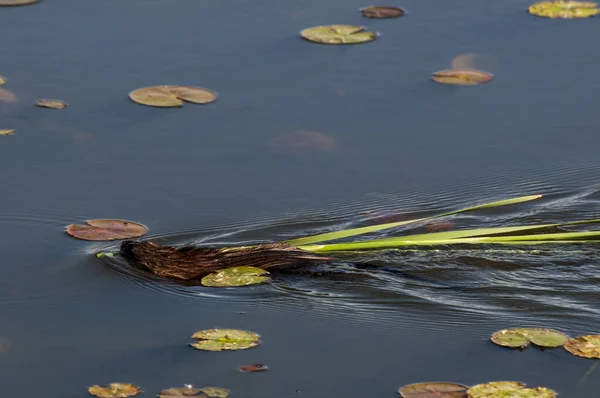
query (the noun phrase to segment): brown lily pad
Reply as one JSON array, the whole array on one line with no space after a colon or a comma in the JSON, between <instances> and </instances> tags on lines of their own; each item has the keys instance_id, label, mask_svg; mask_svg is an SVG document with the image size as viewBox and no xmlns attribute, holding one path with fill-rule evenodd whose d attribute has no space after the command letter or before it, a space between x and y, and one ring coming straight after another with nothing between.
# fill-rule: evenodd
<instances>
[{"instance_id":1,"label":"brown lily pad","mask_svg":"<svg viewBox=\"0 0 600 398\"><path fill-rule=\"evenodd\" d=\"M305 39L317 43L338 45L347 44L356 44L363 43L375 40L378 35L376 32L367 32L363 26L343 25L328 25L326 26L318 26L301 30L300 35Z\"/></svg>"},{"instance_id":2,"label":"brown lily pad","mask_svg":"<svg viewBox=\"0 0 600 398\"><path fill-rule=\"evenodd\" d=\"M198 342L189 344L193 347L200 350L212 351L239 350L248 349L257 346L260 342L260 336L255 333L241 330L231 329L210 329L197 332L192 335L192 338L198 339Z\"/></svg>"},{"instance_id":3,"label":"brown lily pad","mask_svg":"<svg viewBox=\"0 0 600 398\"><path fill-rule=\"evenodd\" d=\"M17 6L30 5L36 3L37 3L41 0L0 0L0 6Z\"/></svg>"},{"instance_id":4,"label":"brown lily pad","mask_svg":"<svg viewBox=\"0 0 600 398\"><path fill-rule=\"evenodd\" d=\"M241 372L253 372L264 371L268 370L268 366L267 366L263 364L251 364L249 365L241 365L237 367L237 370Z\"/></svg>"},{"instance_id":5,"label":"brown lily pad","mask_svg":"<svg viewBox=\"0 0 600 398\"><path fill-rule=\"evenodd\" d=\"M201 389L201 391L211 398L227 398L230 394L230 390L224 388L218 387L205 387Z\"/></svg>"},{"instance_id":6,"label":"brown lily pad","mask_svg":"<svg viewBox=\"0 0 600 398\"><path fill-rule=\"evenodd\" d=\"M180 398L189 397L204 398L208 398L208 395L201 389L194 388L191 386L187 386L182 388L171 388L163 391L159 393L159 398Z\"/></svg>"},{"instance_id":7,"label":"brown lily pad","mask_svg":"<svg viewBox=\"0 0 600 398\"><path fill-rule=\"evenodd\" d=\"M103 398L124 398L137 395L142 391L139 388L131 384L117 383L112 383L107 387L101 387L97 385L92 386L88 388L89 393L96 396Z\"/></svg>"},{"instance_id":8,"label":"brown lily pad","mask_svg":"<svg viewBox=\"0 0 600 398\"><path fill-rule=\"evenodd\" d=\"M423 383L415 383L404 386L398 390L399 393L402 398L467 398L467 392L468 386L460 384L447 382L425 382Z\"/></svg>"},{"instance_id":9,"label":"brown lily pad","mask_svg":"<svg viewBox=\"0 0 600 398\"><path fill-rule=\"evenodd\" d=\"M178 107L183 106L184 101L197 104L206 104L216 101L217 97L216 93L207 89L199 87L180 86L172 85L164 85L162 86L148 87L135 90L129 93L130 99L137 103L144 105L158 107Z\"/></svg>"},{"instance_id":10,"label":"brown lily pad","mask_svg":"<svg viewBox=\"0 0 600 398\"><path fill-rule=\"evenodd\" d=\"M12 129L6 129L4 130L0 130L0 136L14 135L16 132L16 130Z\"/></svg>"},{"instance_id":11,"label":"brown lily pad","mask_svg":"<svg viewBox=\"0 0 600 398\"><path fill-rule=\"evenodd\" d=\"M360 10L363 16L370 18L395 18L403 16L406 12L404 10L398 7L386 6L371 6L363 8Z\"/></svg>"},{"instance_id":12,"label":"brown lily pad","mask_svg":"<svg viewBox=\"0 0 600 398\"><path fill-rule=\"evenodd\" d=\"M469 388L467 392L469 398L550 398L555 398L558 394L554 391L544 387L528 388L522 383L511 381L500 381L498 382L492 382L484 384L480 384Z\"/></svg>"},{"instance_id":13,"label":"brown lily pad","mask_svg":"<svg viewBox=\"0 0 600 398\"><path fill-rule=\"evenodd\" d=\"M440 70L432 74L432 80L438 83L458 85L469 85L469 86L487 82L492 79L492 75L489 73L477 70L465 69L460 70L456 69Z\"/></svg>"},{"instance_id":14,"label":"brown lily pad","mask_svg":"<svg viewBox=\"0 0 600 398\"><path fill-rule=\"evenodd\" d=\"M584 335L569 340L564 346L566 350L573 354L581 357L590 358L600 359L600 335Z\"/></svg>"},{"instance_id":15,"label":"brown lily pad","mask_svg":"<svg viewBox=\"0 0 600 398\"><path fill-rule=\"evenodd\" d=\"M85 222L89 225L73 224L66 227L66 233L78 239L99 241L123 239L138 237L143 235L149 230L144 225L130 221L122 220L100 219L88 220Z\"/></svg>"},{"instance_id":16,"label":"brown lily pad","mask_svg":"<svg viewBox=\"0 0 600 398\"><path fill-rule=\"evenodd\" d=\"M67 107L68 105L67 103L61 100L51 99L41 99L36 101L36 105L40 107L43 107L53 109L63 109Z\"/></svg>"}]
</instances>

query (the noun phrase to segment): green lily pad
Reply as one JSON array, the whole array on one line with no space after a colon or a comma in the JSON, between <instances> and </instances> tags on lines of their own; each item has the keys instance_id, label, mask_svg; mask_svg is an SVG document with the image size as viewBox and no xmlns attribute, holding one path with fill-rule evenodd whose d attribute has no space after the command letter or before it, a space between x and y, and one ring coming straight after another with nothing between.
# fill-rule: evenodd
<instances>
[{"instance_id":1,"label":"green lily pad","mask_svg":"<svg viewBox=\"0 0 600 398\"><path fill-rule=\"evenodd\" d=\"M79 239L100 241L132 238L144 235L148 229L143 225L130 221L122 220L100 219L88 220L85 222L89 225L73 224L66 227L67 234Z\"/></svg>"},{"instance_id":2,"label":"green lily pad","mask_svg":"<svg viewBox=\"0 0 600 398\"><path fill-rule=\"evenodd\" d=\"M597 3L593 2L569 1L544 1L531 5L528 9L529 13L536 16L550 18L571 19L592 17L600 13Z\"/></svg>"},{"instance_id":3,"label":"green lily pad","mask_svg":"<svg viewBox=\"0 0 600 398\"><path fill-rule=\"evenodd\" d=\"M534 328L514 328L498 331L492 335L491 340L496 344L507 347L514 348L522 348L526 347L531 343L544 348L551 348L563 346L569 339L569 337L559 332L550 329Z\"/></svg>"},{"instance_id":4,"label":"green lily pad","mask_svg":"<svg viewBox=\"0 0 600 398\"><path fill-rule=\"evenodd\" d=\"M522 383L510 381L500 381L498 382L492 382L484 384L480 384L472 387L467 390L468 396L470 398L555 398L558 394L554 391L544 387L528 388Z\"/></svg>"},{"instance_id":5,"label":"green lily pad","mask_svg":"<svg viewBox=\"0 0 600 398\"><path fill-rule=\"evenodd\" d=\"M304 29L300 33L303 38L310 41L318 43L339 45L344 44L354 44L363 43L375 40L378 35L376 32L365 31L365 28L361 26L343 25L328 25L324 26L320 26Z\"/></svg>"},{"instance_id":6,"label":"green lily pad","mask_svg":"<svg viewBox=\"0 0 600 398\"><path fill-rule=\"evenodd\" d=\"M210 274L201 279L202 285L212 287L226 287L245 286L264 283L271 279L267 276L262 276L270 274L265 270L260 268L247 266L241 266L224 269Z\"/></svg>"},{"instance_id":7,"label":"green lily pad","mask_svg":"<svg viewBox=\"0 0 600 398\"><path fill-rule=\"evenodd\" d=\"M230 394L230 390L224 388L218 387L205 387L200 390L208 396L212 398L227 398Z\"/></svg>"},{"instance_id":8,"label":"green lily pad","mask_svg":"<svg viewBox=\"0 0 600 398\"><path fill-rule=\"evenodd\" d=\"M571 353L578 356L588 358L593 358L600 359L600 335L584 335L569 340L564 346L565 349Z\"/></svg>"},{"instance_id":9,"label":"green lily pad","mask_svg":"<svg viewBox=\"0 0 600 398\"><path fill-rule=\"evenodd\" d=\"M53 109L63 109L67 107L68 105L67 103L61 100L49 99L41 99L36 101L36 105L40 107L43 107Z\"/></svg>"},{"instance_id":10,"label":"green lily pad","mask_svg":"<svg viewBox=\"0 0 600 398\"><path fill-rule=\"evenodd\" d=\"M467 398L467 386L461 384L446 382L426 382L422 383L415 383L404 386L398 390L399 393L402 398Z\"/></svg>"},{"instance_id":11,"label":"green lily pad","mask_svg":"<svg viewBox=\"0 0 600 398\"><path fill-rule=\"evenodd\" d=\"M107 387L103 387L96 385L92 386L88 388L88 392L93 395L103 398L124 398L137 395L141 392L140 388L135 386L131 384L117 383L112 383Z\"/></svg>"},{"instance_id":12,"label":"green lily pad","mask_svg":"<svg viewBox=\"0 0 600 398\"><path fill-rule=\"evenodd\" d=\"M371 6L363 8L360 10L363 16L370 18L395 18L403 16L406 12L404 10L398 7L384 6Z\"/></svg>"},{"instance_id":13,"label":"green lily pad","mask_svg":"<svg viewBox=\"0 0 600 398\"><path fill-rule=\"evenodd\" d=\"M12 129L6 129L4 130L0 130L0 136L13 135L16 133L16 130Z\"/></svg>"},{"instance_id":14,"label":"green lily pad","mask_svg":"<svg viewBox=\"0 0 600 398\"><path fill-rule=\"evenodd\" d=\"M432 80L438 83L444 84L463 85L469 85L469 86L487 82L492 79L492 75L489 73L472 69L449 69L438 71L432 74Z\"/></svg>"},{"instance_id":15,"label":"green lily pad","mask_svg":"<svg viewBox=\"0 0 600 398\"><path fill-rule=\"evenodd\" d=\"M210 329L197 332L192 335L192 338L198 339L198 342L189 344L196 349L211 351L236 350L248 349L257 346L260 342L260 336L255 333L246 331L231 329Z\"/></svg>"},{"instance_id":16,"label":"green lily pad","mask_svg":"<svg viewBox=\"0 0 600 398\"><path fill-rule=\"evenodd\" d=\"M41 0L0 0L0 6L20 6L33 4L38 2Z\"/></svg>"}]
</instances>

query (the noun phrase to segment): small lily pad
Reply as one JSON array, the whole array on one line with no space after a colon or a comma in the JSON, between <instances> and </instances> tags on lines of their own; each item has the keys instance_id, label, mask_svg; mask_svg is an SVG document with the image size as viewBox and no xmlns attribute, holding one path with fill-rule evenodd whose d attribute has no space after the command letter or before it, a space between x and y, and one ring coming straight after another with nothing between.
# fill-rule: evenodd
<instances>
[{"instance_id":1,"label":"small lily pad","mask_svg":"<svg viewBox=\"0 0 600 398\"><path fill-rule=\"evenodd\" d=\"M339 45L344 44L354 44L363 43L375 40L378 35L376 32L367 32L363 26L343 25L328 25L326 26L318 26L302 30L300 33L303 38L310 41L318 43Z\"/></svg>"},{"instance_id":2,"label":"small lily pad","mask_svg":"<svg viewBox=\"0 0 600 398\"><path fill-rule=\"evenodd\" d=\"M160 107L178 107L183 106L185 101L197 104L205 104L216 101L218 95L210 90L199 87L180 86L172 85L164 85L162 86L148 87L135 90L129 93L130 99L137 103L149 106Z\"/></svg>"},{"instance_id":3,"label":"small lily pad","mask_svg":"<svg viewBox=\"0 0 600 398\"><path fill-rule=\"evenodd\" d=\"M470 398L523 398L555 398L558 394L554 391L544 387L528 388L522 383L510 381L501 381L497 382L492 382L484 384L480 384L472 387L467 390L468 396Z\"/></svg>"},{"instance_id":4,"label":"small lily pad","mask_svg":"<svg viewBox=\"0 0 600 398\"><path fill-rule=\"evenodd\" d=\"M227 398L230 394L230 390L224 388L218 387L205 387L200 390L204 393L209 397L214 398Z\"/></svg>"},{"instance_id":5,"label":"small lily pad","mask_svg":"<svg viewBox=\"0 0 600 398\"><path fill-rule=\"evenodd\" d=\"M468 386L460 384L447 382L425 382L423 383L415 383L404 386L398 390L399 393L402 398L467 398L467 392Z\"/></svg>"},{"instance_id":6,"label":"small lily pad","mask_svg":"<svg viewBox=\"0 0 600 398\"><path fill-rule=\"evenodd\" d=\"M202 285L210 287L225 287L246 286L268 282L271 279L267 276L263 276L270 274L265 270L260 268L247 266L240 266L224 269L206 276L201 281Z\"/></svg>"},{"instance_id":7,"label":"small lily pad","mask_svg":"<svg viewBox=\"0 0 600 398\"><path fill-rule=\"evenodd\" d=\"M584 335L569 340L564 346L566 350L573 354L581 357L590 358L600 359L600 335Z\"/></svg>"},{"instance_id":8,"label":"small lily pad","mask_svg":"<svg viewBox=\"0 0 600 398\"><path fill-rule=\"evenodd\" d=\"M492 79L492 75L489 73L477 70L465 69L460 70L458 69L449 69L436 72L432 74L432 80L438 83L458 85L475 85L487 82Z\"/></svg>"},{"instance_id":9,"label":"small lily pad","mask_svg":"<svg viewBox=\"0 0 600 398\"><path fill-rule=\"evenodd\" d=\"M143 235L149 230L144 225L130 221L124 220L100 219L88 220L85 222L89 225L73 224L66 227L66 233L78 239L99 241L123 239L138 237Z\"/></svg>"},{"instance_id":10,"label":"small lily pad","mask_svg":"<svg viewBox=\"0 0 600 398\"><path fill-rule=\"evenodd\" d=\"M593 2L569 1L544 1L531 5L528 9L529 13L536 16L550 18L571 19L592 17L600 13L597 3Z\"/></svg>"},{"instance_id":11,"label":"small lily pad","mask_svg":"<svg viewBox=\"0 0 600 398\"><path fill-rule=\"evenodd\" d=\"M210 329L197 332L192 335L192 338L198 339L198 342L189 344L196 349L211 351L236 350L248 349L257 346L260 342L260 336L255 333L246 331L231 329Z\"/></svg>"},{"instance_id":12,"label":"small lily pad","mask_svg":"<svg viewBox=\"0 0 600 398\"><path fill-rule=\"evenodd\" d=\"M6 78L4 78L4 77L0 75L0 85L4 85L6 82Z\"/></svg>"},{"instance_id":13,"label":"small lily pad","mask_svg":"<svg viewBox=\"0 0 600 398\"><path fill-rule=\"evenodd\" d=\"M159 393L159 398L180 398L189 397L204 398L208 398L208 396L205 392L200 389L194 388L191 386L187 386L182 388L171 388L163 391Z\"/></svg>"},{"instance_id":14,"label":"small lily pad","mask_svg":"<svg viewBox=\"0 0 600 398\"><path fill-rule=\"evenodd\" d=\"M107 387L101 387L97 385L92 386L88 388L89 393L96 396L104 398L124 398L137 395L141 392L139 388L131 384L117 383L112 383Z\"/></svg>"},{"instance_id":15,"label":"small lily pad","mask_svg":"<svg viewBox=\"0 0 600 398\"><path fill-rule=\"evenodd\" d=\"M96 256L97 258L112 257L110 258L114 257L114 254L110 252L98 252L100 253L96 253Z\"/></svg>"},{"instance_id":16,"label":"small lily pad","mask_svg":"<svg viewBox=\"0 0 600 398\"><path fill-rule=\"evenodd\" d=\"M12 129L6 129L4 130L0 130L0 136L14 135L16 132L16 130Z\"/></svg>"},{"instance_id":17,"label":"small lily pad","mask_svg":"<svg viewBox=\"0 0 600 398\"><path fill-rule=\"evenodd\" d=\"M33 4L38 2L41 0L0 0L0 6L20 6Z\"/></svg>"},{"instance_id":18,"label":"small lily pad","mask_svg":"<svg viewBox=\"0 0 600 398\"><path fill-rule=\"evenodd\" d=\"M268 366L267 366L263 364L251 364L249 365L241 365L237 367L237 370L241 372L255 372L264 371L268 370Z\"/></svg>"},{"instance_id":19,"label":"small lily pad","mask_svg":"<svg viewBox=\"0 0 600 398\"><path fill-rule=\"evenodd\" d=\"M36 100L36 105L40 107L43 107L53 109L63 109L67 107L68 105L67 103L61 100L51 99L41 99L37 101Z\"/></svg>"},{"instance_id":20,"label":"small lily pad","mask_svg":"<svg viewBox=\"0 0 600 398\"><path fill-rule=\"evenodd\" d=\"M492 342L499 345L512 348L522 348L526 347L531 343L544 348L551 348L563 346L569 339L569 337L561 333L551 329L533 328L515 328L511 329L507 329L496 332L491 337Z\"/></svg>"},{"instance_id":21,"label":"small lily pad","mask_svg":"<svg viewBox=\"0 0 600 398\"><path fill-rule=\"evenodd\" d=\"M403 16L406 12L404 10L398 7L386 6L371 6L363 8L360 10L363 16L370 18L395 18Z\"/></svg>"}]
</instances>

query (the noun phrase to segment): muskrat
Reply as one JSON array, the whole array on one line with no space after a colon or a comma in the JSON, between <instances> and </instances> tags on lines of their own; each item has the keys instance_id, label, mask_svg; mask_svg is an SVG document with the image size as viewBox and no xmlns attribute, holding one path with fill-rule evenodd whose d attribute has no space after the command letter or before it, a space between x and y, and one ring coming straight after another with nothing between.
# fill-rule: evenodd
<instances>
[{"instance_id":1,"label":"muskrat","mask_svg":"<svg viewBox=\"0 0 600 398\"><path fill-rule=\"evenodd\" d=\"M122 242L120 251L124 257L145 267L159 276L183 280L195 280L215 271L231 267L242 266L251 266L266 269L287 266L302 266L314 264L320 264L333 260L328 257L303 250L284 243L267 243L254 246L218 248L210 248L191 246L178 247L161 245L147 241L133 241L129 240Z\"/></svg>"}]
</instances>

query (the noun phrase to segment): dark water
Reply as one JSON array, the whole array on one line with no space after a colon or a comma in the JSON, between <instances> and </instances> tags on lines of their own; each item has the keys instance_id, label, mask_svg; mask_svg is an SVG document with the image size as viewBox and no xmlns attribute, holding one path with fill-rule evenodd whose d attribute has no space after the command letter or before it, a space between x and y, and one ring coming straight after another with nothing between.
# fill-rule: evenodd
<instances>
[{"instance_id":1,"label":"dark water","mask_svg":"<svg viewBox=\"0 0 600 398\"><path fill-rule=\"evenodd\" d=\"M409 251L373 254L359 259L345 258L322 274L279 275L272 285L226 290L179 286L135 272L119 260L101 261L90 253L112 245L74 240L62 232L65 225L91 218L126 218L147 224L156 241L237 243L280 239L370 222L367 217L434 214L470 204L535 193L546 194L540 201L456 218L457 226L507 225L593 218L600 214L598 89L600 53L594 50L600 27L598 19L556 22L526 15L527 1L402 1L409 14L395 21L364 20L355 10L368 4L357 1L308 0L303 2L152 0L47 0L30 7L0 8L0 71L19 103L0 102L0 129L17 128L15 136L0 137L0 236L3 246L0 270L0 377L3 396L85 397L87 385L124 381L141 385L148 397L174 385L224 386L240 397L393 397L398 386L418 381L447 380L469 384L508 379L554 388L565 398L595 397L600 386L597 370L584 377L594 361L572 356L561 350L506 351L486 341L498 329L519 325L552 327L574 336L600 332L600 267L597 246ZM159 84L199 85L216 90L221 97L215 104L158 110L130 103L126 93L139 87ZM186 346L193 331L215 327L241 328L261 333L264 342L258 349L228 353L201 353ZM449 67L452 59L463 52L484 54L495 80L479 87L460 88L431 84L429 73ZM322 46L299 40L297 32L305 27L335 23L363 24L383 34L375 43L345 47ZM267 144L272 137L300 131L320 132L335 139L335 149L288 154L275 152ZM71 105L62 112L33 107L38 98L61 98ZM235 370L237 364L268 363L270 372L243 375ZM382 269L354 269L355 259L385 265Z\"/></svg>"}]
</instances>

